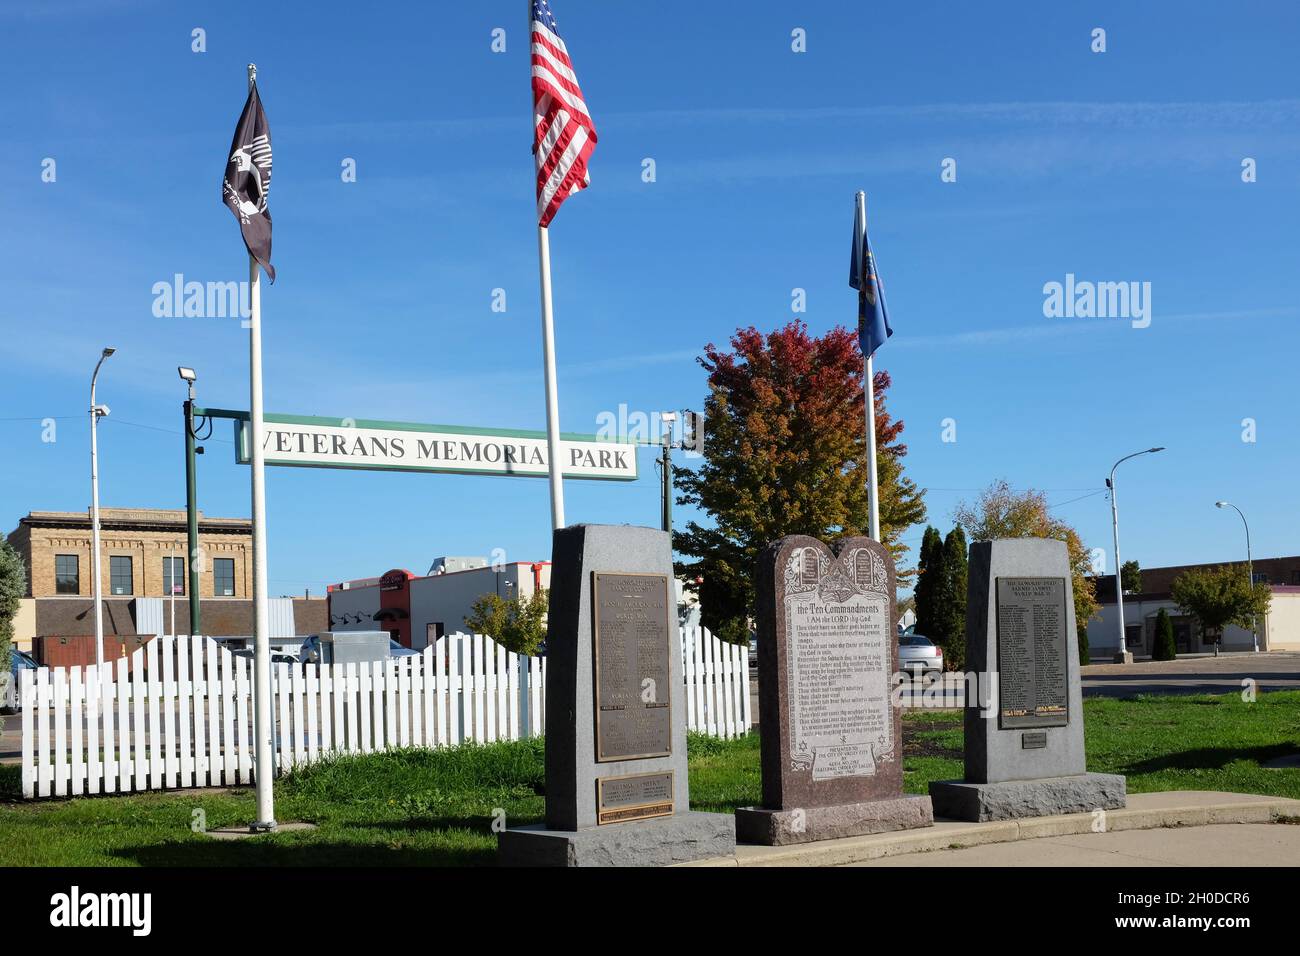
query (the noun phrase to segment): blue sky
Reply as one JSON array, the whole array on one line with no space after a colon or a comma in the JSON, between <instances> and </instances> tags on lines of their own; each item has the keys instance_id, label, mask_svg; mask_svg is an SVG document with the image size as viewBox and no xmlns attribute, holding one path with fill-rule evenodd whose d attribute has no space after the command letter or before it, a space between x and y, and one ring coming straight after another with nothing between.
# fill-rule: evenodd
<instances>
[{"instance_id":1,"label":"blue sky","mask_svg":"<svg viewBox=\"0 0 1300 956\"><path fill-rule=\"evenodd\" d=\"M1104 477L1117 457L1156 444L1169 450L1121 467L1122 551L1146 566L1238 558L1244 550L1239 521L1212 504L1228 497L1250 517L1256 556L1300 552L1294 478L1300 463L1294 383L1300 346L1296 224L1300 216L1300 77L1293 68L1300 7L1289 3L855 4L554 2L599 133L590 189L565 204L551 229L562 428L593 433L601 411L700 407L705 377L692 358L745 323L767 330L792 319L792 289L807 290L806 322L817 331L854 320L855 296L845 283L853 193L862 188L896 335L876 356L895 379L889 407L906 422L907 471L927 492L931 522L948 530L953 504L999 477L1044 490L1090 546L1111 548ZM168 3L161 0L9 0L1 8L0 196L0 524L11 529L28 510L88 507L87 381L101 346L120 349L102 373L101 489L105 506L184 506L179 364L197 367L202 404L247 408L247 334L234 319L156 319L151 288L178 273L202 282L245 279L245 253L218 186L245 91L244 63L255 60L273 137L274 287L264 287L266 409L277 412L521 428L543 428L525 3ZM546 481L268 468L271 590L287 594L400 566L422 573L435 555L505 552L512 561L549 556ZM1043 286L1070 273L1082 280L1151 282L1152 324L1139 330L1126 319L1044 317ZM638 483L566 482L569 520L658 524L659 498L651 452L643 450ZM200 463L200 504L208 515L247 515L248 479L222 422ZM1257 182L1242 183L1242 158L1257 160ZM356 159L357 182L340 181L343 158ZM57 419L57 441L42 442L42 418ZM957 160L957 182L940 181L943 159ZM193 28L206 29L207 52L191 52ZM507 312L491 311L492 289L506 289ZM1106 53L1091 52L1093 28L1106 29ZM490 51L495 27L506 28L506 53ZM806 29L807 53L791 51L793 29ZM941 441L943 419L956 419L957 442ZM641 182L644 158L655 159L657 182ZM41 182L44 158L56 160L56 182ZM1242 441L1244 418L1255 419L1256 441Z\"/></svg>"}]
</instances>

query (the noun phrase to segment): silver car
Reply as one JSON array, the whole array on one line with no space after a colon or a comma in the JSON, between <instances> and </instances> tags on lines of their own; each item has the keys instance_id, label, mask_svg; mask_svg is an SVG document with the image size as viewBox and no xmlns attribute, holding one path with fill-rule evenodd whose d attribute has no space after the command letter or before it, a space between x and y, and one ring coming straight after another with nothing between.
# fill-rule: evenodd
<instances>
[{"instance_id":1,"label":"silver car","mask_svg":"<svg viewBox=\"0 0 1300 956\"><path fill-rule=\"evenodd\" d=\"M937 646L927 637L914 633L908 634L899 634L899 667L901 671L908 672L915 677L936 677L942 674L944 667L942 649Z\"/></svg>"}]
</instances>

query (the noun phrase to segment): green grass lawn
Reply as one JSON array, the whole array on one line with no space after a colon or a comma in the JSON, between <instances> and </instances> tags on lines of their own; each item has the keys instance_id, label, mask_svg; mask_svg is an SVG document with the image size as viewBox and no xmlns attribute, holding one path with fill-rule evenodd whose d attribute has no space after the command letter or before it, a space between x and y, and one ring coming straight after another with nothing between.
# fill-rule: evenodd
<instances>
[{"instance_id":1,"label":"green grass lawn","mask_svg":"<svg viewBox=\"0 0 1300 956\"><path fill-rule=\"evenodd\" d=\"M208 828L245 824L256 816L254 796L248 788L26 802L17 800L18 767L0 767L0 865L490 865L494 858L493 817L502 810L509 825L541 821L544 808L543 742L534 740L436 751L406 750L324 761L276 782L277 818L314 822L319 829L233 842L213 840L190 830L197 809L202 811ZM1236 695L1085 701L1085 722L1090 770L1126 774L1130 792L1188 789L1250 792L1300 798L1300 769L1267 770L1260 764L1300 748L1300 692L1274 692L1247 704ZM720 813L760 802L759 741L753 734L731 742L691 734L688 747L693 808ZM963 738L960 713L912 712L904 720L904 788L909 793L925 793L931 780L961 778Z\"/></svg>"}]
</instances>

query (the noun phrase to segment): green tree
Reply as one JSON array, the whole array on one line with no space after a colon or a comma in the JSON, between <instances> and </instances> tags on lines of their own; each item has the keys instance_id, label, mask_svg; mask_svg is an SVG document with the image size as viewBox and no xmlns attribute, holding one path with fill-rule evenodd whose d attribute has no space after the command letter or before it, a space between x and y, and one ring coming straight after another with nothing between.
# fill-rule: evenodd
<instances>
[{"instance_id":1,"label":"green tree","mask_svg":"<svg viewBox=\"0 0 1300 956\"><path fill-rule=\"evenodd\" d=\"M966 662L966 620L968 577L968 548L965 535L961 527L957 525L945 538L943 544L943 572L940 605L938 642L943 646L946 667L950 670L964 670Z\"/></svg>"},{"instance_id":2,"label":"green tree","mask_svg":"<svg viewBox=\"0 0 1300 956\"><path fill-rule=\"evenodd\" d=\"M768 544L788 534L805 534L824 539L867 533L869 512L862 384L863 362L854 332L838 326L820 337L811 336L803 322L796 321L764 335L752 327L739 329L730 339L730 352L709 344L698 361L708 373L703 461L697 469L676 471L677 503L697 506L711 519L709 528L693 520L673 535L674 550L689 559L677 563L677 572L688 580L700 577L701 621L724 640L745 640L754 610L754 577L757 557ZM906 528L925 520L924 492L902 473L906 447L899 440L904 423L892 419L884 402L892 380L886 372L874 375L881 537L900 566L908 548L899 540ZM898 574L902 584L911 578L905 569Z\"/></svg>"},{"instance_id":3,"label":"green tree","mask_svg":"<svg viewBox=\"0 0 1300 956\"><path fill-rule=\"evenodd\" d=\"M935 528L928 525L922 537L914 596L916 605L916 633L937 639L941 614L941 594L944 576L943 567L944 555L943 540Z\"/></svg>"},{"instance_id":4,"label":"green tree","mask_svg":"<svg viewBox=\"0 0 1300 956\"><path fill-rule=\"evenodd\" d=\"M1251 584L1243 570L1229 566L1187 570L1172 582L1171 596L1181 609L1197 618L1203 642L1210 636L1221 642L1223 630L1230 625L1248 629L1259 619L1267 615L1271 600L1271 588L1265 583Z\"/></svg>"},{"instance_id":5,"label":"green tree","mask_svg":"<svg viewBox=\"0 0 1300 956\"><path fill-rule=\"evenodd\" d=\"M1079 659L1080 665L1086 665L1090 663L1090 655L1086 625L1077 628Z\"/></svg>"},{"instance_id":6,"label":"green tree","mask_svg":"<svg viewBox=\"0 0 1300 956\"><path fill-rule=\"evenodd\" d=\"M1140 566L1136 560L1130 560L1123 563L1120 576L1122 589L1127 593L1140 593L1142 589Z\"/></svg>"},{"instance_id":7,"label":"green tree","mask_svg":"<svg viewBox=\"0 0 1300 956\"><path fill-rule=\"evenodd\" d=\"M1161 608L1158 612L1155 624L1155 637L1153 649L1153 660L1176 660L1176 646L1172 621L1165 608Z\"/></svg>"},{"instance_id":8,"label":"green tree","mask_svg":"<svg viewBox=\"0 0 1300 956\"><path fill-rule=\"evenodd\" d=\"M528 599L516 595L505 599L490 591L474 602L470 615L465 618L465 625L472 633L489 635L508 650L520 654L535 656L547 634L548 591L539 589Z\"/></svg>"},{"instance_id":9,"label":"green tree","mask_svg":"<svg viewBox=\"0 0 1300 956\"><path fill-rule=\"evenodd\" d=\"M0 532L0 673L9 675L11 666L11 648L14 635L13 622L27 589L27 574L22 558L7 540L4 534Z\"/></svg>"},{"instance_id":10,"label":"green tree","mask_svg":"<svg viewBox=\"0 0 1300 956\"><path fill-rule=\"evenodd\" d=\"M1017 491L1005 480L998 480L982 491L973 503L960 502L955 510L956 519L971 541L987 541L1003 538L1039 537L1060 540L1066 543L1071 574L1077 626L1082 631L1098 609L1094 585L1090 578L1091 560L1078 533L1067 523L1051 516L1045 493L1032 489Z\"/></svg>"}]
</instances>

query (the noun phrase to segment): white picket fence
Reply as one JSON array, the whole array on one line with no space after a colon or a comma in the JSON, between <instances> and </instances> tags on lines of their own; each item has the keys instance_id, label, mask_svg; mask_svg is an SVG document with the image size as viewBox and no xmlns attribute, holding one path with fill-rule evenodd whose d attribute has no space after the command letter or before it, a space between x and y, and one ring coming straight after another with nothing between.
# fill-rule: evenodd
<instances>
[{"instance_id":1,"label":"white picket fence","mask_svg":"<svg viewBox=\"0 0 1300 956\"><path fill-rule=\"evenodd\" d=\"M127 658L98 667L40 668L20 672L22 786L25 798L248 784L253 780L252 662L203 637L163 637L153 640ZM451 634L418 656L374 662L306 667L284 663L272 665L273 749L277 769L288 770L332 753L365 753L406 746L433 747L511 740L545 731L545 659L516 655L482 635ZM722 642L701 628L682 630L687 727L726 738L745 733L751 722L746 649Z\"/></svg>"}]
</instances>

